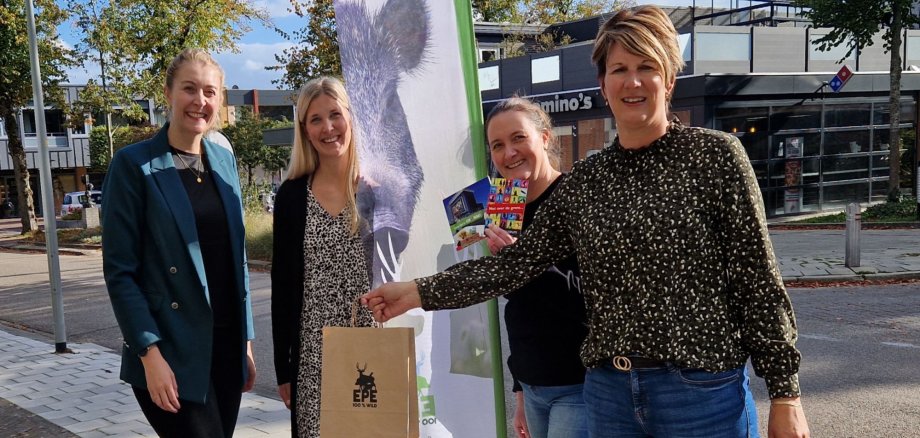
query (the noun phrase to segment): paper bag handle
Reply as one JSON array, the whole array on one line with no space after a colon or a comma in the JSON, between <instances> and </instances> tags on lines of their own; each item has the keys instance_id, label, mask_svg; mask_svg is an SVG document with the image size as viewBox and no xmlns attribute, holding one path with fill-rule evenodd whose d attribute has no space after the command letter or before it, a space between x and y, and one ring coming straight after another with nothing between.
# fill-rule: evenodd
<instances>
[{"instance_id":1,"label":"paper bag handle","mask_svg":"<svg viewBox=\"0 0 920 438\"><path fill-rule=\"evenodd\" d=\"M353 301L352 306L352 312L351 327L353 328L357 327L357 313L360 306L360 296ZM383 325L374 321L374 326L379 328L383 328Z\"/></svg>"}]
</instances>

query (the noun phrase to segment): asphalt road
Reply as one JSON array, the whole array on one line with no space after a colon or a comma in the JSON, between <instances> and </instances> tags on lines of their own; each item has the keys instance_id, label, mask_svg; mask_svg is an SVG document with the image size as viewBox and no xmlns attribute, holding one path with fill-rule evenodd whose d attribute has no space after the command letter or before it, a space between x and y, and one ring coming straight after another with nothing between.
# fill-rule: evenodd
<instances>
[{"instance_id":1,"label":"asphalt road","mask_svg":"<svg viewBox=\"0 0 920 438\"><path fill-rule=\"evenodd\" d=\"M920 283L898 285L810 289L789 289L797 315L803 361L800 376L806 412L814 437L919 437L920 431ZM96 254L85 256L61 256L62 274L68 337L70 343L90 342L120 351L120 335L106 295L101 274L101 257ZM46 255L0 252L0 330L5 326L25 329L50 343L53 329L47 274ZM270 310L269 305L270 283L268 273L252 272L251 276L257 340L254 345L259 369L256 392L261 395L276 398L271 352ZM752 386L760 411L762 428L765 432L767 411L765 386L760 378L752 377Z\"/></svg>"}]
</instances>

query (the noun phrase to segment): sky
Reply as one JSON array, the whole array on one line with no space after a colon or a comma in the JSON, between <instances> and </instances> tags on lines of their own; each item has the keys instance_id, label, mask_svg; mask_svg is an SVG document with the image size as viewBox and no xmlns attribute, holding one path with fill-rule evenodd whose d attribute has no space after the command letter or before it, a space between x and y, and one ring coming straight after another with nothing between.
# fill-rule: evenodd
<instances>
[{"instance_id":1,"label":"sky","mask_svg":"<svg viewBox=\"0 0 920 438\"><path fill-rule=\"evenodd\" d=\"M225 71L227 88L237 86L241 89L275 89L279 88L271 81L280 79L282 72L265 70L266 66L277 65L274 55L293 45L272 29L256 24L238 43L239 53L216 53L215 57ZM275 26L289 33L304 26L306 19L297 16L289 11L290 4L289 0L254 0L256 4L268 11ZM68 72L69 84L85 84L89 77L99 77L98 66L88 65L83 68L72 69ZM640 4L656 4L664 6L690 6L693 0L636 0ZM59 29L61 38L65 45L73 46L78 43L78 39L68 23ZM730 0L714 0L717 7L722 3L727 5ZM697 0L698 4L709 4L711 0Z\"/></svg>"}]
</instances>

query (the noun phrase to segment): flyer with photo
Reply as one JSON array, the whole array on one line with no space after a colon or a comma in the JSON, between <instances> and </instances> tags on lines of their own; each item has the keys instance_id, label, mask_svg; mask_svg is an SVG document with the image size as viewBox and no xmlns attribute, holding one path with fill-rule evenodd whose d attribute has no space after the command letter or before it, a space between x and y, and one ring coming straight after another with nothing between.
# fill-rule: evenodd
<instances>
[{"instance_id":1,"label":"flyer with photo","mask_svg":"<svg viewBox=\"0 0 920 438\"><path fill-rule=\"evenodd\" d=\"M484 232L485 228L493 223L506 230L513 236L518 236L522 228L528 183L526 180L495 178L483 178L448 197L443 200L445 210L457 250L461 250L486 238Z\"/></svg>"}]
</instances>

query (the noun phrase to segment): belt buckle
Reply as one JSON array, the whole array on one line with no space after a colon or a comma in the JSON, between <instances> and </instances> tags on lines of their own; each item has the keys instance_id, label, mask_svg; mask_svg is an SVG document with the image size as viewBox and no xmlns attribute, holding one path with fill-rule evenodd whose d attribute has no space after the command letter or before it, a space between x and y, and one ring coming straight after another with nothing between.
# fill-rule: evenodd
<instances>
[{"instance_id":1,"label":"belt buckle","mask_svg":"<svg viewBox=\"0 0 920 438\"><path fill-rule=\"evenodd\" d=\"M614 368L618 370L623 372L627 372L631 370L632 366L631 362L629 358L624 356L614 356L613 360L613 364Z\"/></svg>"}]
</instances>

